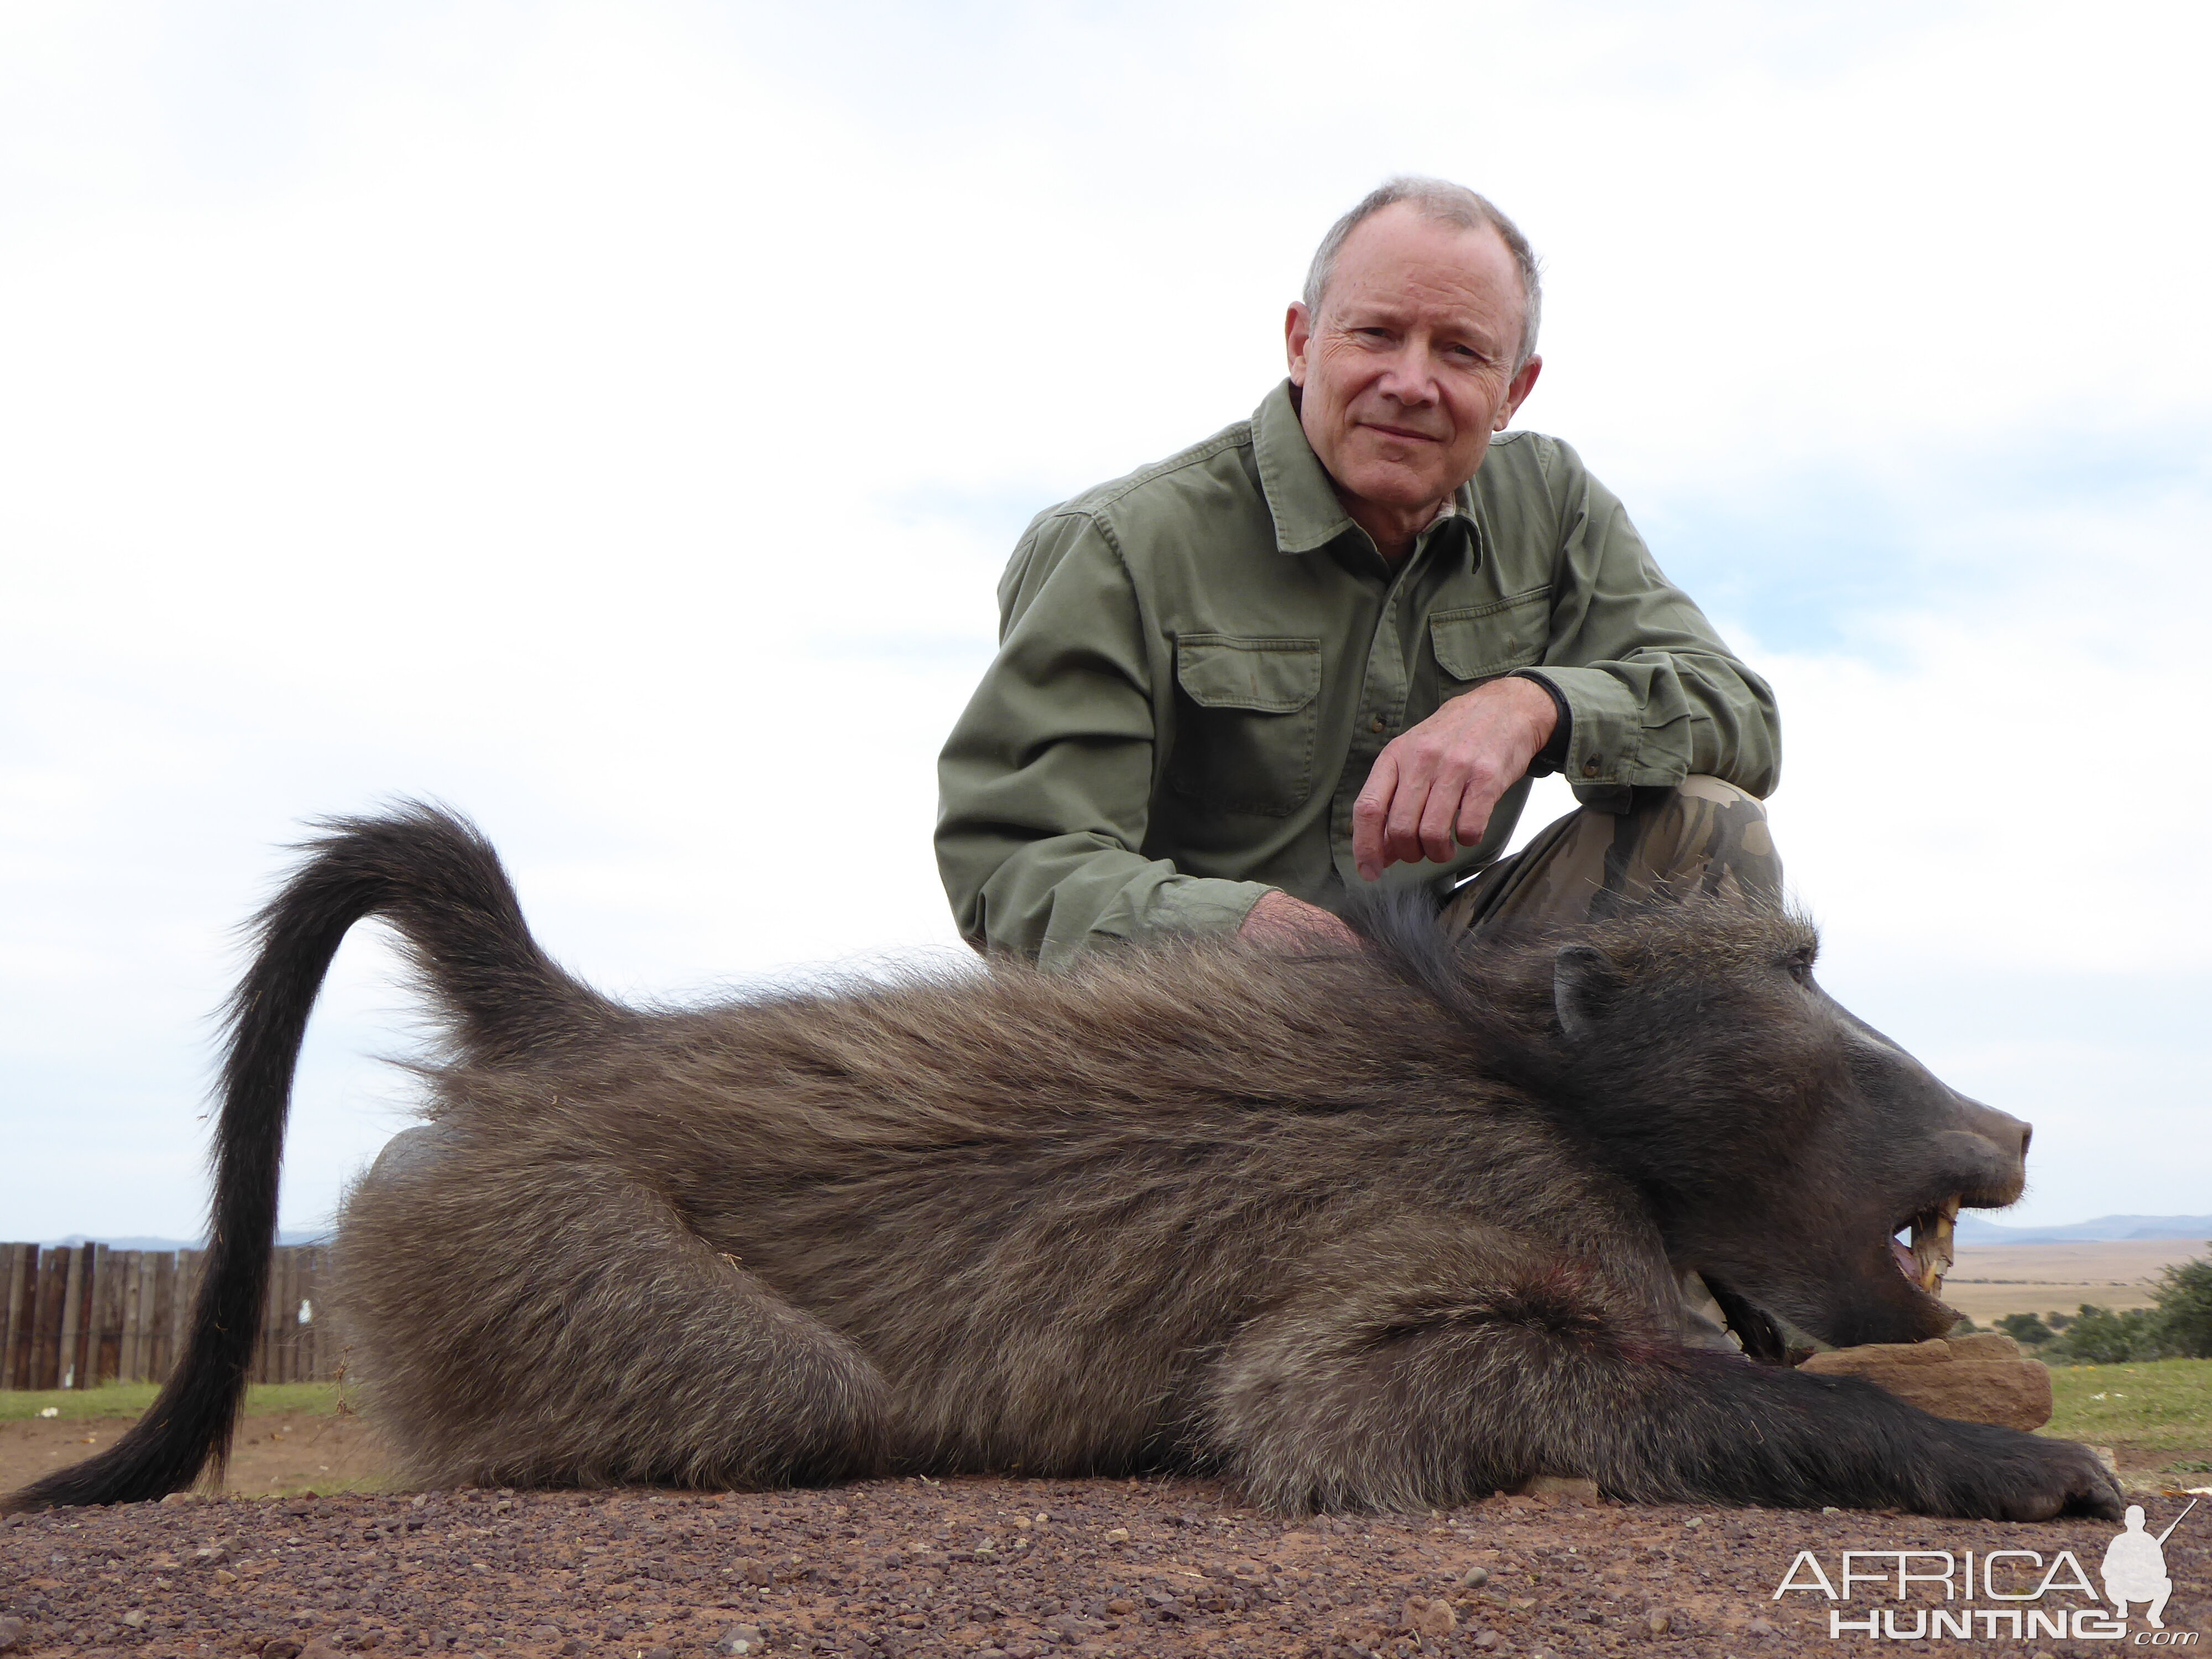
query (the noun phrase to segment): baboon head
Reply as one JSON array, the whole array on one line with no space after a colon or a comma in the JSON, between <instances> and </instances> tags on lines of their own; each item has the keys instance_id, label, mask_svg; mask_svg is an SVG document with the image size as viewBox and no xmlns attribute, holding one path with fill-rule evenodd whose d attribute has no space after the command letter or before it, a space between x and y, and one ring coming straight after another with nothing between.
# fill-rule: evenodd
<instances>
[{"instance_id":1,"label":"baboon head","mask_svg":"<svg viewBox=\"0 0 2212 1659\"><path fill-rule=\"evenodd\" d=\"M1603 1157L1648 1193L1676 1266L1703 1274L1751 1352L1779 1358L1776 1318L1837 1346L1923 1340L1948 1331L1957 1316L1938 1300L1959 1208L2007 1206L2022 1192L2029 1126L1952 1091L1911 1056L1832 1000L1814 978L1816 934L1802 918L1734 904L1677 905L1677 921L1656 926L1649 912L1553 951L1552 986L1559 1036L1567 1053L1567 1095Z\"/></svg>"}]
</instances>

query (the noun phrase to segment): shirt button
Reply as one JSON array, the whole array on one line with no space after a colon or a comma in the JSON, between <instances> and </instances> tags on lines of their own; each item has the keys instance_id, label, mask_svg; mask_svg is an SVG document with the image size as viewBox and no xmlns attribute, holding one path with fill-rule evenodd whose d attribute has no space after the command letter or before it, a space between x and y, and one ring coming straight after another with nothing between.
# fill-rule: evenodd
<instances>
[{"instance_id":1,"label":"shirt button","mask_svg":"<svg viewBox=\"0 0 2212 1659\"><path fill-rule=\"evenodd\" d=\"M1383 718L1378 715L1372 720L1371 729L1376 732L1379 733L1386 730L1386 722Z\"/></svg>"},{"instance_id":2,"label":"shirt button","mask_svg":"<svg viewBox=\"0 0 2212 1659\"><path fill-rule=\"evenodd\" d=\"M1593 757L1586 760L1583 771L1585 777L1594 778L1600 775L1601 764L1598 757Z\"/></svg>"}]
</instances>

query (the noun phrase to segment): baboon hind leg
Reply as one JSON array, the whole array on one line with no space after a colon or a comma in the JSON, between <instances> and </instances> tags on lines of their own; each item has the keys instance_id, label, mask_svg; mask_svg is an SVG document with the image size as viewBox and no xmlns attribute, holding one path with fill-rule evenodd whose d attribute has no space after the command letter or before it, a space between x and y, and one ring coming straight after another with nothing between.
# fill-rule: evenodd
<instances>
[{"instance_id":1,"label":"baboon hind leg","mask_svg":"<svg viewBox=\"0 0 2212 1659\"><path fill-rule=\"evenodd\" d=\"M694 1235L662 1198L605 1167L561 1164L518 1170L490 1149L454 1139L432 1157L372 1171L349 1196L338 1233L339 1306L380 1426L407 1478L422 1485L549 1486L646 1483L741 1488L813 1482L871 1474L884 1462L888 1388L859 1349Z\"/></svg>"}]
</instances>

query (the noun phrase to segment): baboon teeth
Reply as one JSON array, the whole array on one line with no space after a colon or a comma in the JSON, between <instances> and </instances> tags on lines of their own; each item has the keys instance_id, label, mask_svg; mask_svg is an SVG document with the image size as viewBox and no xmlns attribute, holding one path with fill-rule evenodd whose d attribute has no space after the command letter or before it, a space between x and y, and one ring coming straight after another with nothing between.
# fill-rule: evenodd
<instances>
[{"instance_id":1,"label":"baboon teeth","mask_svg":"<svg viewBox=\"0 0 2212 1659\"><path fill-rule=\"evenodd\" d=\"M1913 1267L1908 1276L1929 1295L1940 1294L1944 1277L1954 1264L1954 1227L1960 1206L1959 1197L1954 1196L1912 1219L1909 1251Z\"/></svg>"}]
</instances>

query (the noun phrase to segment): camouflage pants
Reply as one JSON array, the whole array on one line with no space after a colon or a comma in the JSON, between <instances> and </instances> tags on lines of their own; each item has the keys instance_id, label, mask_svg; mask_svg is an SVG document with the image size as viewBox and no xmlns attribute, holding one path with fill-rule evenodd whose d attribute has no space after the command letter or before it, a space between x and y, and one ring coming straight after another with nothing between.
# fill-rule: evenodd
<instances>
[{"instance_id":1,"label":"camouflage pants","mask_svg":"<svg viewBox=\"0 0 2212 1659\"><path fill-rule=\"evenodd\" d=\"M1447 927L1487 929L1548 921L1596 920L1662 890L1685 897L1694 893L1744 895L1780 902L1781 867L1759 800L1711 775L1692 775L1674 788L1638 788L1630 811L1616 814L1585 806L1548 824L1523 849L1492 865L1457 889L1442 912Z\"/></svg>"}]
</instances>

